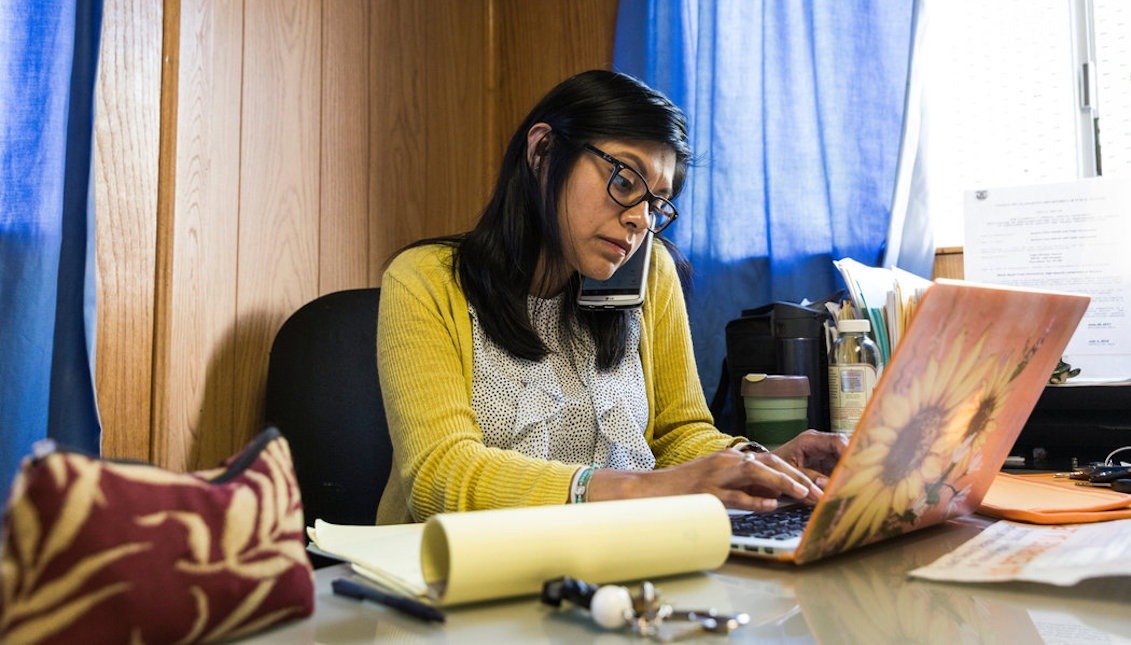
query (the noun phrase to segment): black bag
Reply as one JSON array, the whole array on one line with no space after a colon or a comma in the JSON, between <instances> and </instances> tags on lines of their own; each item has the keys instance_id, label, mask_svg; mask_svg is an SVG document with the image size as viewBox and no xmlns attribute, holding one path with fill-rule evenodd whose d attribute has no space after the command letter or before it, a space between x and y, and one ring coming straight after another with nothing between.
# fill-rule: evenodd
<instances>
[{"instance_id":1,"label":"black bag","mask_svg":"<svg viewBox=\"0 0 1131 645\"><path fill-rule=\"evenodd\" d=\"M717 389L710 405L717 428L735 435L745 435L745 409L741 395L741 379L748 373L808 376L810 383L808 413L809 427L827 431L830 427L828 393L827 350L825 323L831 319L824 303L842 298L842 292L838 292L817 303L807 306L782 302L776 302L753 309L743 310L741 316L728 322L725 329L726 352Z\"/></svg>"}]
</instances>

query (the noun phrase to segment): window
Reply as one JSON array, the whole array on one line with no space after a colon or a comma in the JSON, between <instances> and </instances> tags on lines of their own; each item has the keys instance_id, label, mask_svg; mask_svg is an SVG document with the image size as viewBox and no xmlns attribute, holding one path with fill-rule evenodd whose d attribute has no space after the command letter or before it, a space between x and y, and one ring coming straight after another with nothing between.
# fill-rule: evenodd
<instances>
[{"instance_id":1,"label":"window","mask_svg":"<svg viewBox=\"0 0 1131 645\"><path fill-rule=\"evenodd\" d=\"M1097 68L1096 78L1098 89L1100 151L1102 160L1102 175L1131 176L1131 5L1124 0L1093 0L1094 7L1092 29L1094 33Z\"/></svg>"},{"instance_id":2,"label":"window","mask_svg":"<svg viewBox=\"0 0 1131 645\"><path fill-rule=\"evenodd\" d=\"M925 169L922 181L926 210L932 220L936 248L963 245L963 195L973 189L1064 182L1095 175L1131 175L1131 7L1125 0L922 0L923 37L918 54L922 57L923 101L920 157Z\"/></svg>"}]
</instances>

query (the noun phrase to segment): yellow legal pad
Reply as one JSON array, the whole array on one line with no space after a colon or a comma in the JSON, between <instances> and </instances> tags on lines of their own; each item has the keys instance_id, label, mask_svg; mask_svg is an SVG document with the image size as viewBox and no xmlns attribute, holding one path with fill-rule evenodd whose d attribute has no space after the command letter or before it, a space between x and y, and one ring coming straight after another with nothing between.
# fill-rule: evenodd
<instances>
[{"instance_id":1,"label":"yellow legal pad","mask_svg":"<svg viewBox=\"0 0 1131 645\"><path fill-rule=\"evenodd\" d=\"M349 561L355 572L389 589L447 606L538 593L544 581L564 574L598 584L711 570L723 565L729 552L730 524L724 505L712 494L676 496L438 514L419 524L380 526L339 526L319 520L307 532L318 551Z\"/></svg>"}]
</instances>

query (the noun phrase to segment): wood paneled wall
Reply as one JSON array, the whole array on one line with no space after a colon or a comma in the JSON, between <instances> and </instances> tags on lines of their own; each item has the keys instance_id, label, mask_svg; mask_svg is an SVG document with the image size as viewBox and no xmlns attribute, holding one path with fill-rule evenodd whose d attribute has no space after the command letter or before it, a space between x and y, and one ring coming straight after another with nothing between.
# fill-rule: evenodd
<instances>
[{"instance_id":1,"label":"wood paneled wall","mask_svg":"<svg viewBox=\"0 0 1131 645\"><path fill-rule=\"evenodd\" d=\"M270 343L286 316L316 296L340 289L379 285L382 264L391 252L415 238L467 229L486 197L508 136L531 105L547 88L571 73L610 64L617 3L606 0L215 0L106 0L96 120L96 235L99 311L96 381L107 456L146 459L177 470L210 467L239 449L263 424L263 394Z\"/></svg>"},{"instance_id":2,"label":"wood paneled wall","mask_svg":"<svg viewBox=\"0 0 1131 645\"><path fill-rule=\"evenodd\" d=\"M102 449L106 455L143 460L150 457L149 423L152 415L153 367L159 179L159 145L161 130L163 14L161 4L147 1L105 0L96 94L94 164L96 223L97 340L95 364L98 399L104 429Z\"/></svg>"}]
</instances>

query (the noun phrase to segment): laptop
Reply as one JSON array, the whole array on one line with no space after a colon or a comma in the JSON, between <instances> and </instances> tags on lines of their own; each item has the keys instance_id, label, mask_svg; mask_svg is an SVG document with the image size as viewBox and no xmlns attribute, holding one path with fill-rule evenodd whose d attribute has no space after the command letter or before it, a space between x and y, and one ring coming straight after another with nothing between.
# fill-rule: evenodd
<instances>
[{"instance_id":1,"label":"laptop","mask_svg":"<svg viewBox=\"0 0 1131 645\"><path fill-rule=\"evenodd\" d=\"M936 524L975 511L995 478L1089 304L1088 296L939 279L928 288L885 369L817 505L792 505L767 514L732 512L732 554L807 563ZM770 520L781 512L801 514L799 535L791 536L779 525L768 537L742 524Z\"/></svg>"}]
</instances>

